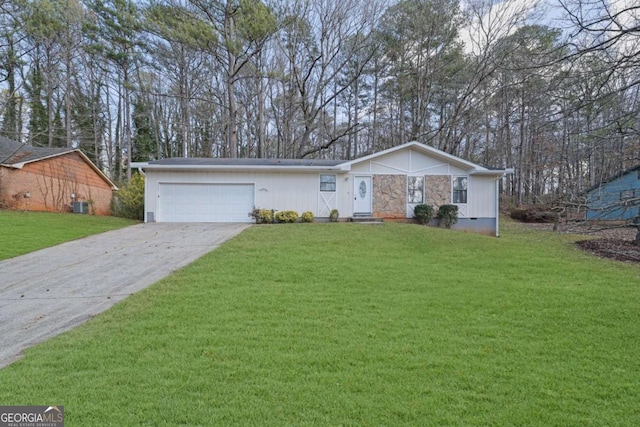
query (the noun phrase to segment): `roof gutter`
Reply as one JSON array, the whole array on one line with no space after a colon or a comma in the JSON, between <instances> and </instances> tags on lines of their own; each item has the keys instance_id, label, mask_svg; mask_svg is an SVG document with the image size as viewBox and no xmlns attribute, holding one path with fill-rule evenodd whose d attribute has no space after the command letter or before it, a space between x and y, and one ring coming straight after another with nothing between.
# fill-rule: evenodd
<instances>
[{"instance_id":1,"label":"roof gutter","mask_svg":"<svg viewBox=\"0 0 640 427\"><path fill-rule=\"evenodd\" d=\"M132 163L131 167L144 171L155 170L163 170L167 171L176 170L217 171L274 171L289 172L294 171L298 172L313 171L325 171L346 173L350 171L350 166L342 164L335 166L284 166L280 165L276 166L266 165L158 165L154 165L147 163Z\"/></svg>"},{"instance_id":2,"label":"roof gutter","mask_svg":"<svg viewBox=\"0 0 640 427\"><path fill-rule=\"evenodd\" d=\"M13 163L9 164L7 163L2 163L1 165L9 168L18 169L23 169L24 165L25 167L26 162L22 162L18 163Z\"/></svg>"},{"instance_id":3,"label":"roof gutter","mask_svg":"<svg viewBox=\"0 0 640 427\"><path fill-rule=\"evenodd\" d=\"M488 170L477 170L470 172L470 175L477 176L487 176L502 177L506 175L509 175L514 173L514 169L512 168L508 168L506 169L492 170L486 169Z\"/></svg>"}]
</instances>

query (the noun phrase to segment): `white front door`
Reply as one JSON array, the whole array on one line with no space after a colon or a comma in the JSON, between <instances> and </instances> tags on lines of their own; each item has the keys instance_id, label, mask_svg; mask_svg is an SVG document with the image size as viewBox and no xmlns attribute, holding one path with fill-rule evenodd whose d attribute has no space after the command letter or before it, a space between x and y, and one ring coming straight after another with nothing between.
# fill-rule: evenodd
<instances>
[{"instance_id":1,"label":"white front door","mask_svg":"<svg viewBox=\"0 0 640 427\"><path fill-rule=\"evenodd\" d=\"M354 214L372 214L372 195L371 176L354 176Z\"/></svg>"}]
</instances>

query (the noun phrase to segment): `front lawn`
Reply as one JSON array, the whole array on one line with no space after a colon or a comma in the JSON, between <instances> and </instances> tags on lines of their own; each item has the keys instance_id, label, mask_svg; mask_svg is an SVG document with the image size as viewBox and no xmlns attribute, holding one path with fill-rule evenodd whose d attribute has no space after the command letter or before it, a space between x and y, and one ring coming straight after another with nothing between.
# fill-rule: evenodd
<instances>
[{"instance_id":1,"label":"front lawn","mask_svg":"<svg viewBox=\"0 0 640 427\"><path fill-rule=\"evenodd\" d=\"M28 212L0 210L0 228L3 234L3 239L0 239L0 260L24 254L47 247L86 236L135 224L135 221L121 218L61 213Z\"/></svg>"},{"instance_id":2,"label":"front lawn","mask_svg":"<svg viewBox=\"0 0 640 427\"><path fill-rule=\"evenodd\" d=\"M188 267L128 299L84 325L27 351L24 358L0 371L0 404L65 405L67 426L353 425L510 426L638 426L640 417L640 268L595 258L576 249L568 236L530 231L511 223L503 224L502 237L495 238L405 224L364 225L342 224L302 224L253 227Z\"/></svg>"}]
</instances>

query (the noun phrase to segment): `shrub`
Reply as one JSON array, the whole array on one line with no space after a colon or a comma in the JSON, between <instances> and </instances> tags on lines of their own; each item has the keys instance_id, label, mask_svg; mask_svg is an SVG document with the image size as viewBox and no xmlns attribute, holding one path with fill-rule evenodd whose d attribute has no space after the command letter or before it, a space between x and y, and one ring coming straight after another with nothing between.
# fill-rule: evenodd
<instances>
[{"instance_id":1,"label":"shrub","mask_svg":"<svg viewBox=\"0 0 640 427\"><path fill-rule=\"evenodd\" d=\"M250 215L250 216L256 220L256 224L265 224L272 223L274 218L274 210L254 208Z\"/></svg>"},{"instance_id":2,"label":"shrub","mask_svg":"<svg viewBox=\"0 0 640 427\"><path fill-rule=\"evenodd\" d=\"M427 225L433 217L434 210L432 206L424 204L420 204L414 207L414 218L424 225Z\"/></svg>"},{"instance_id":3,"label":"shrub","mask_svg":"<svg viewBox=\"0 0 640 427\"><path fill-rule=\"evenodd\" d=\"M339 215L339 211L336 209L332 209L330 212L329 218L331 222L337 222L338 220Z\"/></svg>"},{"instance_id":4,"label":"shrub","mask_svg":"<svg viewBox=\"0 0 640 427\"><path fill-rule=\"evenodd\" d=\"M123 217L141 221L144 220L144 177L138 173L134 173L129 182L122 184L112 200L111 207L111 214L118 217Z\"/></svg>"},{"instance_id":5,"label":"shrub","mask_svg":"<svg viewBox=\"0 0 640 427\"><path fill-rule=\"evenodd\" d=\"M314 214L310 211L305 211L307 212L302 213L301 217L301 221L306 223L310 223L313 222L314 218Z\"/></svg>"},{"instance_id":6,"label":"shrub","mask_svg":"<svg viewBox=\"0 0 640 427\"><path fill-rule=\"evenodd\" d=\"M297 221L298 217L298 213L295 211L288 210L290 211L281 211L277 213L276 213L275 217L277 221L277 222L284 223L293 223Z\"/></svg>"},{"instance_id":7,"label":"shrub","mask_svg":"<svg viewBox=\"0 0 640 427\"><path fill-rule=\"evenodd\" d=\"M440 221L442 225L443 225L447 228L451 228L453 224L457 223L458 217L458 206L448 204L450 205L444 205L440 206L438 210L437 217Z\"/></svg>"}]
</instances>

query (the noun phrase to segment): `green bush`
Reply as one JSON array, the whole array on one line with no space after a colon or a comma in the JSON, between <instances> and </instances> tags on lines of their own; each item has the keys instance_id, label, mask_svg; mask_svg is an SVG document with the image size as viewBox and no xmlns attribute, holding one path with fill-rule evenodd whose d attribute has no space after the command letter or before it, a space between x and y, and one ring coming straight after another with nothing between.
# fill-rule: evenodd
<instances>
[{"instance_id":1,"label":"green bush","mask_svg":"<svg viewBox=\"0 0 640 427\"><path fill-rule=\"evenodd\" d=\"M254 208L254 210L249 215L256 220L256 224L267 224L272 223L274 218L274 214L273 210L265 209Z\"/></svg>"},{"instance_id":2,"label":"green bush","mask_svg":"<svg viewBox=\"0 0 640 427\"><path fill-rule=\"evenodd\" d=\"M337 209L331 209L329 217L331 222L338 222L339 212Z\"/></svg>"},{"instance_id":3,"label":"green bush","mask_svg":"<svg viewBox=\"0 0 640 427\"><path fill-rule=\"evenodd\" d=\"M289 210L290 211L281 211L277 213L276 213L275 217L277 222L282 223L293 223L297 221L299 216L297 212Z\"/></svg>"},{"instance_id":4,"label":"green bush","mask_svg":"<svg viewBox=\"0 0 640 427\"><path fill-rule=\"evenodd\" d=\"M138 173L132 175L130 181L121 185L115 194L111 204L111 212L113 216L128 218L141 221L144 220L144 177Z\"/></svg>"},{"instance_id":5,"label":"green bush","mask_svg":"<svg viewBox=\"0 0 640 427\"><path fill-rule=\"evenodd\" d=\"M302 213L301 217L301 221L306 223L310 223L313 222L314 218L314 214L310 211L305 211L307 212Z\"/></svg>"},{"instance_id":6,"label":"green bush","mask_svg":"<svg viewBox=\"0 0 640 427\"><path fill-rule=\"evenodd\" d=\"M424 204L417 204L414 209L414 218L422 224L427 225L433 217L434 211L432 206Z\"/></svg>"},{"instance_id":7,"label":"green bush","mask_svg":"<svg viewBox=\"0 0 640 427\"><path fill-rule=\"evenodd\" d=\"M438 210L437 217L440 221L441 225L443 225L447 228L451 228L453 224L457 223L458 217L458 206L448 204L450 205L444 205L440 206Z\"/></svg>"}]
</instances>

